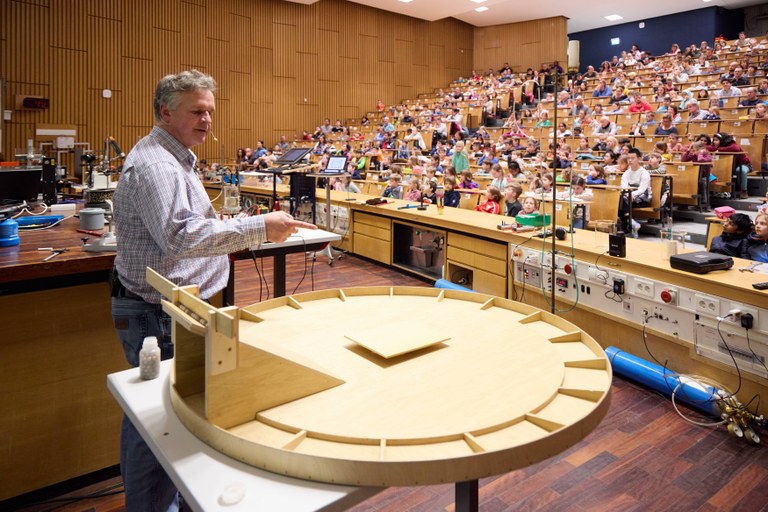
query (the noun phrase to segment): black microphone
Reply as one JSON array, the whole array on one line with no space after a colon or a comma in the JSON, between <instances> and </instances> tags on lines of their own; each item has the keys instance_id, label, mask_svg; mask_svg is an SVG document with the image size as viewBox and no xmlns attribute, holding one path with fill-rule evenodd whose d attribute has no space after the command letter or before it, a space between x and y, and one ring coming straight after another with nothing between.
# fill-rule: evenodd
<instances>
[{"instance_id":1,"label":"black microphone","mask_svg":"<svg viewBox=\"0 0 768 512\"><path fill-rule=\"evenodd\" d=\"M125 155L121 150L118 144L115 139L111 136L109 138L109 143L118 158L123 158L126 156Z\"/></svg>"}]
</instances>

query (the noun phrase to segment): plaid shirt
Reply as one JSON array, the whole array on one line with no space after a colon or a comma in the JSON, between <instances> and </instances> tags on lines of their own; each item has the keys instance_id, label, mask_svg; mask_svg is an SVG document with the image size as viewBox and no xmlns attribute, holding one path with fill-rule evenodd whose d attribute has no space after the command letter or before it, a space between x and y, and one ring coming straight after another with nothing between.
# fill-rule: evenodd
<instances>
[{"instance_id":1,"label":"plaid shirt","mask_svg":"<svg viewBox=\"0 0 768 512\"><path fill-rule=\"evenodd\" d=\"M119 241L116 259L116 267L124 286L150 303L160 303L162 295L145 282L145 269L149 266L179 286L195 284L200 285L200 296L205 300L226 286L229 270L228 254L258 245L266 239L266 231L263 218L258 216L239 219L218 220L208 195L194 170L196 158L192 152L161 127L155 126L149 135L140 140L127 156L114 197L115 230Z\"/></svg>"}]
</instances>

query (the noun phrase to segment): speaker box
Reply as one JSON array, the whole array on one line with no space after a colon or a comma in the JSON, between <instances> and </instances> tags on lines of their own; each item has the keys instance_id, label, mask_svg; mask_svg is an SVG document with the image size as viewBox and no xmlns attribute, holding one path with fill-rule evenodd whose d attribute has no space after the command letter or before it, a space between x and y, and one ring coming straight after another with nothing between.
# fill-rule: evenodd
<instances>
[{"instance_id":1,"label":"speaker box","mask_svg":"<svg viewBox=\"0 0 768 512\"><path fill-rule=\"evenodd\" d=\"M620 233L616 234L609 234L609 255L616 257L626 257L626 239L624 233Z\"/></svg>"}]
</instances>

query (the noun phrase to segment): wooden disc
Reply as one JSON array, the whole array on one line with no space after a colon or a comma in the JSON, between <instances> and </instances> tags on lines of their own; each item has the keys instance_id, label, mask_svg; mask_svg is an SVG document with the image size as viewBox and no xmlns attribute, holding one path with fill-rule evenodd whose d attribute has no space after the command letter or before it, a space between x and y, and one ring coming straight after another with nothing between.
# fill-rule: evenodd
<instances>
[{"instance_id":1,"label":"wooden disc","mask_svg":"<svg viewBox=\"0 0 768 512\"><path fill-rule=\"evenodd\" d=\"M612 368L599 345L571 323L527 305L479 294L426 288L378 288L322 290L245 307L239 325L239 343L259 349L277 343L283 357L294 352L297 361L307 359L343 384L258 412L254 419L222 430L205 419L205 396L180 397L172 387L172 400L179 417L198 437L231 456L255 466L301 478L354 485L417 485L469 480L497 474L532 464L562 451L587 435L605 415L609 401Z\"/></svg>"}]
</instances>

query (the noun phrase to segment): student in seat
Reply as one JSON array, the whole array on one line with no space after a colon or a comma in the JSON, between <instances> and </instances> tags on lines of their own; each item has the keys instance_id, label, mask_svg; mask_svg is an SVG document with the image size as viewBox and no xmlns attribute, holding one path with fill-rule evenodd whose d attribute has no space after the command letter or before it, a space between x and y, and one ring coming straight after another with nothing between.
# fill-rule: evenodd
<instances>
[{"instance_id":1,"label":"student in seat","mask_svg":"<svg viewBox=\"0 0 768 512\"><path fill-rule=\"evenodd\" d=\"M501 194L498 188L494 186L490 186L486 189L485 200L474 208L477 211L499 215L500 211L500 206Z\"/></svg>"},{"instance_id":2,"label":"student in seat","mask_svg":"<svg viewBox=\"0 0 768 512\"><path fill-rule=\"evenodd\" d=\"M765 263L768 263L768 213L759 213L755 219L754 228L754 232L750 234L748 238L747 257L752 260Z\"/></svg>"},{"instance_id":3,"label":"student in seat","mask_svg":"<svg viewBox=\"0 0 768 512\"><path fill-rule=\"evenodd\" d=\"M508 183L504 189L504 195L505 199L504 208L504 215L506 216L515 217L522 209L522 205L519 200L522 193L522 188L519 184L513 183Z\"/></svg>"},{"instance_id":4,"label":"student in seat","mask_svg":"<svg viewBox=\"0 0 768 512\"><path fill-rule=\"evenodd\" d=\"M460 204L460 193L455 190L456 186L456 182L455 177L449 176L444 178L444 186L445 190L444 199L444 206L454 208L458 208Z\"/></svg>"},{"instance_id":5,"label":"student in seat","mask_svg":"<svg viewBox=\"0 0 768 512\"><path fill-rule=\"evenodd\" d=\"M747 258L749 245L748 238L753 229L753 224L749 216L745 214L735 213L726 219L723 225L723 233L713 238L709 250L710 252L722 254L734 257Z\"/></svg>"}]
</instances>

